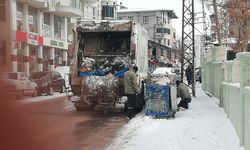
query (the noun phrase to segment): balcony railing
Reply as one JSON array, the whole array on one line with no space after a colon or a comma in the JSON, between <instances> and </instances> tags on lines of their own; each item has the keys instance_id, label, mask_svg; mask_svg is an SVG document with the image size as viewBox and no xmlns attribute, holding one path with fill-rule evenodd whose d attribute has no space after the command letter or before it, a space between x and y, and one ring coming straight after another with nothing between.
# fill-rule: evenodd
<instances>
[{"instance_id":1,"label":"balcony railing","mask_svg":"<svg viewBox=\"0 0 250 150\"><path fill-rule=\"evenodd\" d=\"M51 6L55 7L54 8L53 13L54 11L55 15L63 17L75 17L82 16L81 5L81 3L73 3L73 1L71 0L71 3L69 0L68 2L59 0L54 0L52 4L51 2Z\"/></svg>"},{"instance_id":2,"label":"balcony railing","mask_svg":"<svg viewBox=\"0 0 250 150\"><path fill-rule=\"evenodd\" d=\"M41 8L45 7L45 4L46 0L17 0L17 1L22 3L26 3L31 6L37 8Z\"/></svg>"}]
</instances>

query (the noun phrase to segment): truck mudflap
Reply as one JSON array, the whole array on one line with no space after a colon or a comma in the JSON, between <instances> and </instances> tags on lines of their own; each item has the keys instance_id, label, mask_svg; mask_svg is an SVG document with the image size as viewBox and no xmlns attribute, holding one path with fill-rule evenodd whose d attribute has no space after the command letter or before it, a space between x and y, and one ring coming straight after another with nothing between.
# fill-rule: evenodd
<instances>
[{"instance_id":1,"label":"truck mudflap","mask_svg":"<svg viewBox=\"0 0 250 150\"><path fill-rule=\"evenodd\" d=\"M84 108L88 107L94 109L101 109L114 108L115 104L119 99L119 80L117 77L109 76L90 76L86 77L82 77L81 82L81 90L80 101L76 101L75 104L76 108Z\"/></svg>"}]
</instances>

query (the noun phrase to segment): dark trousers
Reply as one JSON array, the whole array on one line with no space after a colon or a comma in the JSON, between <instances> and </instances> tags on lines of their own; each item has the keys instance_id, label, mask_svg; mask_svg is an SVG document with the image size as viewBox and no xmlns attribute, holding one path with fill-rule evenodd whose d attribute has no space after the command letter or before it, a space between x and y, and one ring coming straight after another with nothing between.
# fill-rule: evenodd
<instances>
[{"instance_id":1,"label":"dark trousers","mask_svg":"<svg viewBox=\"0 0 250 150\"><path fill-rule=\"evenodd\" d=\"M188 109L188 105L189 99L183 99L179 102L178 107L182 107L186 109Z\"/></svg>"},{"instance_id":2,"label":"dark trousers","mask_svg":"<svg viewBox=\"0 0 250 150\"><path fill-rule=\"evenodd\" d=\"M127 102L127 115L130 119L131 118L135 115L135 110L136 98L136 94L127 94L128 101Z\"/></svg>"}]
</instances>

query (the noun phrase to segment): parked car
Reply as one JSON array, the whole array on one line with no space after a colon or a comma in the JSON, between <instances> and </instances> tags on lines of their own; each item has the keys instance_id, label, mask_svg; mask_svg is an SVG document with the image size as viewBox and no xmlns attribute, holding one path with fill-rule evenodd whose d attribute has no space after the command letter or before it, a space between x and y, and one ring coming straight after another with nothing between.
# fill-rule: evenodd
<instances>
[{"instance_id":1,"label":"parked car","mask_svg":"<svg viewBox=\"0 0 250 150\"><path fill-rule=\"evenodd\" d=\"M172 84L174 81L175 80L180 80L181 76L180 78L180 68L166 67L159 67L155 69L151 75L151 81L154 82L155 82L162 78L166 78L167 77L170 81Z\"/></svg>"},{"instance_id":2,"label":"parked car","mask_svg":"<svg viewBox=\"0 0 250 150\"><path fill-rule=\"evenodd\" d=\"M39 95L43 93L47 93L47 95L53 95L54 92L61 92L61 93L65 92L65 81L61 75L56 71L43 71L39 72L35 72L31 73L30 78L33 81L37 83L38 87L38 93Z\"/></svg>"},{"instance_id":3,"label":"parked car","mask_svg":"<svg viewBox=\"0 0 250 150\"><path fill-rule=\"evenodd\" d=\"M1 73L1 77L5 80L7 81L6 90L6 91L10 92L11 95L16 96L20 98L22 98L24 96L33 96L33 97L37 96L37 85L34 81L33 83L24 72L4 72L6 73Z\"/></svg>"}]
</instances>

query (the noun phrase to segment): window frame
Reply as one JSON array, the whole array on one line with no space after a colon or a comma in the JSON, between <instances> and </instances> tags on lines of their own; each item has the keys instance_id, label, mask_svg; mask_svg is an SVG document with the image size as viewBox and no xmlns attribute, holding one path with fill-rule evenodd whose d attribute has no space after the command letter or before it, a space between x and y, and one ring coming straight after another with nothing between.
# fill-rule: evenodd
<instances>
[{"instance_id":1,"label":"window frame","mask_svg":"<svg viewBox=\"0 0 250 150\"><path fill-rule=\"evenodd\" d=\"M149 16L143 16L143 24L149 24Z\"/></svg>"}]
</instances>

